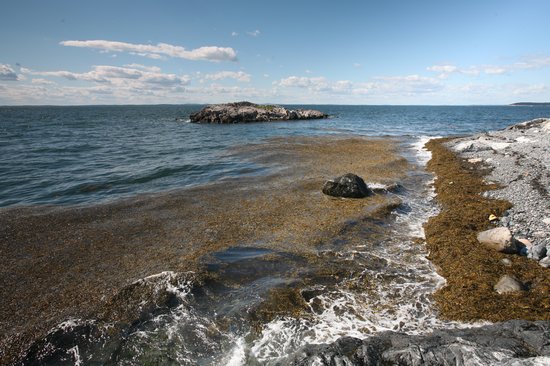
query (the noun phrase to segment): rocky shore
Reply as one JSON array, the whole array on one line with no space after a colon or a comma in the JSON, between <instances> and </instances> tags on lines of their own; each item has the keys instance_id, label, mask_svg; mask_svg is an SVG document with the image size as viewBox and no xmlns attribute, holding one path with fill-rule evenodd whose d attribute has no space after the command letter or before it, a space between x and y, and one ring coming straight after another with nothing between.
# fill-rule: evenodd
<instances>
[{"instance_id":1,"label":"rocky shore","mask_svg":"<svg viewBox=\"0 0 550 366\"><path fill-rule=\"evenodd\" d=\"M518 320L494 325L489 325L478 328L466 329L457 329L445 331L439 330L427 335L411 335L387 331L362 340L348 336L328 345L308 345L297 352L287 364L295 366L324 365L328 366L345 365L420 365L428 366L453 365L544 365L550 364L550 346L549 342L550 322L530 322Z\"/></svg>"},{"instance_id":2,"label":"rocky shore","mask_svg":"<svg viewBox=\"0 0 550 366\"><path fill-rule=\"evenodd\" d=\"M226 124L275 121L302 120L319 119L328 118L327 114L316 110L302 109L292 110L276 105L260 105L247 102L238 102L236 103L220 104L210 105L205 107L200 111L190 115L190 121L194 123L209 123Z\"/></svg>"},{"instance_id":3,"label":"rocky shore","mask_svg":"<svg viewBox=\"0 0 550 366\"><path fill-rule=\"evenodd\" d=\"M487 168L490 172L485 179L490 182L494 182L500 185L500 189L486 192L485 196L489 198L508 200L513 206L500 217L494 217L494 225L507 228L512 235L512 242L518 241L517 250L519 255L524 255L539 262L541 266L550 267L550 125L550 119L541 118L511 126L501 131L489 132L450 141L446 145L471 163Z\"/></svg>"}]
</instances>

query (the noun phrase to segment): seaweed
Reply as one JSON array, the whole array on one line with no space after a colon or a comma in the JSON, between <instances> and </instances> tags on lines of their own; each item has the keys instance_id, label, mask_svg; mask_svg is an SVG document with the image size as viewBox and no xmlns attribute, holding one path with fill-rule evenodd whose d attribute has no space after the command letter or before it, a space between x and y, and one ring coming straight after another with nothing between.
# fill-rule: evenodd
<instances>
[{"instance_id":1,"label":"seaweed","mask_svg":"<svg viewBox=\"0 0 550 366\"><path fill-rule=\"evenodd\" d=\"M493 322L514 319L539 320L550 320L550 269L543 268L537 262L518 255L505 254L492 251L480 245L476 238L477 232L490 228L493 224L487 219L491 213L500 218L511 206L510 202L482 197L483 192L499 188L494 184L488 184L482 177L487 173L482 166L471 164L457 156L443 145L448 139L436 139L429 142L426 146L433 154L427 168L436 175L435 188L440 209L440 213L428 221L425 226L426 240L429 251L429 258L436 266L448 283L434 294L442 317L460 321L488 320ZM499 295L492 289L501 276L506 274L513 275L527 285L527 290L520 293ZM501 261L504 257L511 260L511 266L505 266Z\"/></svg>"}]
</instances>

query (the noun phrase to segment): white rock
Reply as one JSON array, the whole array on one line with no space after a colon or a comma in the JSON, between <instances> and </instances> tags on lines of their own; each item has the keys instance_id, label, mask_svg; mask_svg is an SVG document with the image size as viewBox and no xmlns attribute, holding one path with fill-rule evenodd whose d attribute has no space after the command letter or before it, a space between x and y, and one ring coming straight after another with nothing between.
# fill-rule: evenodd
<instances>
[{"instance_id":1,"label":"white rock","mask_svg":"<svg viewBox=\"0 0 550 366\"><path fill-rule=\"evenodd\" d=\"M486 247L493 250L504 253L517 253L517 248L515 242L509 229L505 227L496 227L498 228L491 229L478 233L477 240Z\"/></svg>"},{"instance_id":2,"label":"white rock","mask_svg":"<svg viewBox=\"0 0 550 366\"><path fill-rule=\"evenodd\" d=\"M494 289L497 293L502 294L507 293L518 292L523 290L523 286L515 277L508 275L503 275L494 287Z\"/></svg>"},{"instance_id":3,"label":"white rock","mask_svg":"<svg viewBox=\"0 0 550 366\"><path fill-rule=\"evenodd\" d=\"M473 142L471 141L463 141L454 146L453 149L454 150L458 152L468 151L472 149L473 147Z\"/></svg>"},{"instance_id":4,"label":"white rock","mask_svg":"<svg viewBox=\"0 0 550 366\"><path fill-rule=\"evenodd\" d=\"M550 225L550 217L547 217L543 219L542 222L548 225Z\"/></svg>"}]
</instances>

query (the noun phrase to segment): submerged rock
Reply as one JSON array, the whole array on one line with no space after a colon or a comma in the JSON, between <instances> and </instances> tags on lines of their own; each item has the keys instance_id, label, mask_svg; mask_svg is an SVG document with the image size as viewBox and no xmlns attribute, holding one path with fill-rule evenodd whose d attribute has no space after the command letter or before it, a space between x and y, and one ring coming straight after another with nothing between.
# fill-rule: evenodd
<instances>
[{"instance_id":1,"label":"submerged rock","mask_svg":"<svg viewBox=\"0 0 550 366\"><path fill-rule=\"evenodd\" d=\"M331 180L326 181L323 187L322 191L324 194L336 197L355 198L362 198L372 194L372 191L368 188L366 184L362 178L352 173L348 173Z\"/></svg>"},{"instance_id":2,"label":"submerged rock","mask_svg":"<svg viewBox=\"0 0 550 366\"><path fill-rule=\"evenodd\" d=\"M520 320L516 320L477 328L442 330L436 330L430 335L410 335L388 331L377 334L363 340L346 336L331 344L317 345L308 345L296 352L286 364L295 365L321 365L325 366L348 365L472 365L517 364L508 362L534 361L533 357L538 357L541 363L550 359L550 321L531 322Z\"/></svg>"},{"instance_id":3,"label":"submerged rock","mask_svg":"<svg viewBox=\"0 0 550 366\"><path fill-rule=\"evenodd\" d=\"M513 239L512 235L509 229L505 227L500 227L491 229L478 233L477 240L482 244L488 248L499 252L506 253L517 253L516 243Z\"/></svg>"},{"instance_id":4,"label":"submerged rock","mask_svg":"<svg viewBox=\"0 0 550 366\"><path fill-rule=\"evenodd\" d=\"M190 115L190 121L196 123L208 123L229 124L247 122L283 121L290 120L297 120L320 119L327 118L328 114L315 110L308 110L304 109L290 110L280 106L274 105L260 105L247 102L238 102L236 103L220 104L210 105L205 107L200 111Z\"/></svg>"}]
</instances>

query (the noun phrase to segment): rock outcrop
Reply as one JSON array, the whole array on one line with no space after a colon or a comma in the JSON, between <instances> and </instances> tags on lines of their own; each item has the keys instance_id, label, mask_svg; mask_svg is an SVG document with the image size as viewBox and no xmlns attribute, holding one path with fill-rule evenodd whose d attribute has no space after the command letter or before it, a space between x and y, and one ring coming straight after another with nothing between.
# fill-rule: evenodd
<instances>
[{"instance_id":1,"label":"rock outcrop","mask_svg":"<svg viewBox=\"0 0 550 366\"><path fill-rule=\"evenodd\" d=\"M357 175L350 173L348 173L331 180L326 181L323 187L322 191L324 194L336 197L353 198L362 198L372 194L371 190L367 186L363 179Z\"/></svg>"},{"instance_id":2,"label":"rock outcrop","mask_svg":"<svg viewBox=\"0 0 550 366\"><path fill-rule=\"evenodd\" d=\"M550 322L546 321L532 322L516 320L475 328L465 329L437 330L427 335L410 335L388 331L377 334L364 340L350 337L342 338L332 344L304 346L285 364L296 365L322 365L326 366L347 365L481 365L542 365L550 361Z\"/></svg>"},{"instance_id":3,"label":"rock outcrop","mask_svg":"<svg viewBox=\"0 0 550 366\"><path fill-rule=\"evenodd\" d=\"M236 103L220 104L210 105L205 107L200 111L190 115L190 121L194 123L210 123L227 124L253 122L299 120L319 119L328 118L328 115L320 111L303 109L292 110L276 105L260 105L247 102L238 102Z\"/></svg>"}]
</instances>

